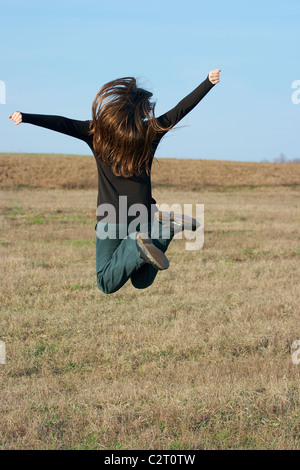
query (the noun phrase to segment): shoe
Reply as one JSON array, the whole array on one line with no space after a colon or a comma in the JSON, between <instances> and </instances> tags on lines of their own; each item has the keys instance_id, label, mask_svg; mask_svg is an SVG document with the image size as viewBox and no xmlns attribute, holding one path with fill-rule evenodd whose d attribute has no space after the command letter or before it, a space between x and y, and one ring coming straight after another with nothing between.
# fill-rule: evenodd
<instances>
[{"instance_id":1,"label":"shoe","mask_svg":"<svg viewBox=\"0 0 300 470\"><path fill-rule=\"evenodd\" d=\"M196 231L201 225L197 220L191 217L187 216L183 214L176 214L173 212L168 213L168 212L157 211L154 214L155 219L168 228L170 226L171 230L178 232L184 230Z\"/></svg>"},{"instance_id":2,"label":"shoe","mask_svg":"<svg viewBox=\"0 0 300 470\"><path fill-rule=\"evenodd\" d=\"M146 234L142 233L138 233L136 239L136 245L141 259L147 263L150 264L158 270L166 270L169 266L169 262L167 258L163 252L158 248L154 245L150 237Z\"/></svg>"}]
</instances>

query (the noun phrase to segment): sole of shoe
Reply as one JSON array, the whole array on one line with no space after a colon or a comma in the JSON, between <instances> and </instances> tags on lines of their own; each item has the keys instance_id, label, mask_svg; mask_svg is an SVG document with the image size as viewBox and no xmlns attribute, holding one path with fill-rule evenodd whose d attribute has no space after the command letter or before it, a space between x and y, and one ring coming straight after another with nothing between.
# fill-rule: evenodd
<instances>
[{"instance_id":1,"label":"sole of shoe","mask_svg":"<svg viewBox=\"0 0 300 470\"><path fill-rule=\"evenodd\" d=\"M136 239L139 252L142 259L153 266L159 270L166 270L169 266L169 262L167 258L163 252L153 244L152 240L144 234L138 234Z\"/></svg>"},{"instance_id":2,"label":"sole of shoe","mask_svg":"<svg viewBox=\"0 0 300 470\"><path fill-rule=\"evenodd\" d=\"M170 222L177 228L184 230L196 231L201 225L197 220L193 218L183 214L176 214L173 212L169 212L171 213L160 211L158 211L154 213L154 217L162 223L166 224Z\"/></svg>"}]
</instances>

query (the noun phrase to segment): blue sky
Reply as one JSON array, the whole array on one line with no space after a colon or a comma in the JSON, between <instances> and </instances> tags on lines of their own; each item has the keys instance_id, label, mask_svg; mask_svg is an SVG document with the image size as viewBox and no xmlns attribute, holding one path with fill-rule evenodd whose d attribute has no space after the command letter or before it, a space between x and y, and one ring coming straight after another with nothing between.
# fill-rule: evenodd
<instances>
[{"instance_id":1,"label":"blue sky","mask_svg":"<svg viewBox=\"0 0 300 470\"><path fill-rule=\"evenodd\" d=\"M38 1L16 0L12 2L0 0L1 21L0 34L0 80L6 83L6 104L0 104L0 152L91 154L87 145L79 140L27 124L14 126L7 117L15 110L31 113L60 115L76 119L90 119L92 101L99 88L106 82L119 77L136 76L142 86L153 92L157 115L168 110L206 78L209 71L218 68L222 69L220 82L180 124L180 128L169 133L160 144L156 157L167 157L249 161L273 160L283 152L288 159L300 158L299 134L300 106L292 103L292 83L300 78L300 0L216 0L212 2L197 0L153 0L145 2L141 0L64 0Z\"/></svg>"}]
</instances>

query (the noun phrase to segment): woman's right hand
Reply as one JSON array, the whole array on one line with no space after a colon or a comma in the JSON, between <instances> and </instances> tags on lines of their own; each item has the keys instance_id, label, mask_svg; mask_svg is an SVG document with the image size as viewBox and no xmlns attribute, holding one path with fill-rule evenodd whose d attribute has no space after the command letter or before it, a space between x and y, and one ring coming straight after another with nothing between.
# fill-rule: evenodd
<instances>
[{"instance_id":1,"label":"woman's right hand","mask_svg":"<svg viewBox=\"0 0 300 470\"><path fill-rule=\"evenodd\" d=\"M16 125L20 124L22 121L22 114L19 112L15 112L13 113L9 116L9 120L10 118L14 123Z\"/></svg>"}]
</instances>

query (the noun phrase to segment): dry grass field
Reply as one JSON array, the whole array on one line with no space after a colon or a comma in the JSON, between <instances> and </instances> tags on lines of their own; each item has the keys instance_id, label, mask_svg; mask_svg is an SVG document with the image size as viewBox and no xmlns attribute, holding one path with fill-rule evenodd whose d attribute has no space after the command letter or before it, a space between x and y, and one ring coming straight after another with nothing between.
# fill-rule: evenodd
<instances>
[{"instance_id":1,"label":"dry grass field","mask_svg":"<svg viewBox=\"0 0 300 470\"><path fill-rule=\"evenodd\" d=\"M300 366L292 363L291 344L300 338L300 224L300 165L166 160L153 164L153 194L158 203L202 203L205 207L205 242L202 251L185 251L185 240L173 240L168 252L170 269L159 273L154 284L144 291L135 290L129 282L116 294L104 295L97 289L95 270L95 243L96 177L94 160L86 157L11 155L1 154L0 159L1 210L0 221L1 284L0 299L0 339L6 343L6 365L0 365L1 396L0 449L159 449L178 450L211 449L300 449Z\"/></svg>"},{"instance_id":2,"label":"dry grass field","mask_svg":"<svg viewBox=\"0 0 300 470\"><path fill-rule=\"evenodd\" d=\"M202 190L225 190L229 188L242 189L280 187L291 187L300 185L300 165L296 163L255 163L243 162L167 159L155 159L152 168L152 181L154 186L197 191ZM21 187L59 189L95 189L97 185L96 163L93 156L43 155L19 154L10 154L0 153L0 187Z\"/></svg>"}]
</instances>

